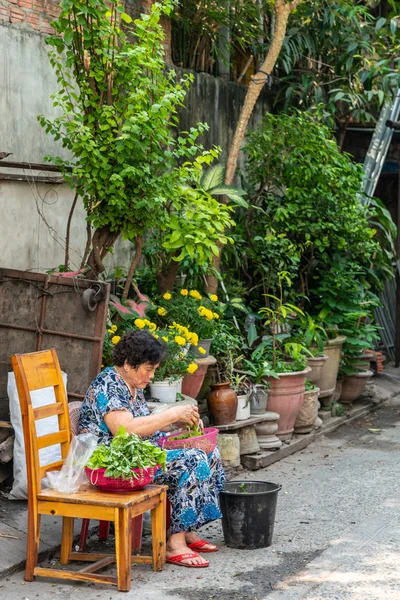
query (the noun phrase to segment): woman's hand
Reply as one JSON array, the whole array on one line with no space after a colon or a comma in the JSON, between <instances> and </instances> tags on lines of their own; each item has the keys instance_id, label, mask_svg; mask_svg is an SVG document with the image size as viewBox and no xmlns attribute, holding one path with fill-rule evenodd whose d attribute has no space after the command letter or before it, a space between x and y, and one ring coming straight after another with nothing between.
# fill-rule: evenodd
<instances>
[{"instance_id":1,"label":"woman's hand","mask_svg":"<svg viewBox=\"0 0 400 600\"><path fill-rule=\"evenodd\" d=\"M177 424L177 422L181 422L188 425L193 426L197 425L200 419L199 414L198 407L190 405L181 405L183 406L175 407L172 409L174 413L174 419L171 423Z\"/></svg>"}]
</instances>

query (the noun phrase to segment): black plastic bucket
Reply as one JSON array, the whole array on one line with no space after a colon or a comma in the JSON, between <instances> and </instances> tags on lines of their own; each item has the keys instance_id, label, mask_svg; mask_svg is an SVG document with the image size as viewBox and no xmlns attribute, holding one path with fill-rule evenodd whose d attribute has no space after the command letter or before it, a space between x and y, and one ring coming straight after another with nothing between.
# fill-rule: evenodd
<instances>
[{"instance_id":1,"label":"black plastic bucket","mask_svg":"<svg viewBox=\"0 0 400 600\"><path fill-rule=\"evenodd\" d=\"M225 484L225 489L220 494L220 503L222 514L222 524L224 537L226 545L231 548L250 549L264 548L272 545L272 540L278 494L282 486L274 483L262 481L232 481Z\"/></svg>"}]
</instances>

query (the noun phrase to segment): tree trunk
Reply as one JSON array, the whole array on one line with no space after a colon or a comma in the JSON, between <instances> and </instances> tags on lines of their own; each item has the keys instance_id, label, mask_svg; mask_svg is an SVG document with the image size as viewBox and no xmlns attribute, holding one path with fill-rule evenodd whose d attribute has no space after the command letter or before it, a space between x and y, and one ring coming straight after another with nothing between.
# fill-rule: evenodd
<instances>
[{"instance_id":1,"label":"tree trunk","mask_svg":"<svg viewBox=\"0 0 400 600\"><path fill-rule=\"evenodd\" d=\"M130 269L126 280L122 297L123 300L126 300L128 296L130 286L132 282L133 276L142 256L143 240L143 236L137 236L135 243L136 250L135 251L135 255L131 263Z\"/></svg>"},{"instance_id":2,"label":"tree trunk","mask_svg":"<svg viewBox=\"0 0 400 600\"><path fill-rule=\"evenodd\" d=\"M166 274L161 272L157 274L157 284L161 295L168 291L172 291L175 283L178 272L179 266L179 262L177 261L171 260ZM177 251L174 256L177 256L181 251Z\"/></svg>"},{"instance_id":3,"label":"tree trunk","mask_svg":"<svg viewBox=\"0 0 400 600\"><path fill-rule=\"evenodd\" d=\"M103 263L103 259L110 250L121 233L118 231L111 232L109 227L107 225L101 228L97 228L94 233L92 239L92 249L88 258L87 263L91 270L87 273L87 278L93 280L97 279L99 274L105 270L105 267Z\"/></svg>"},{"instance_id":4,"label":"tree trunk","mask_svg":"<svg viewBox=\"0 0 400 600\"><path fill-rule=\"evenodd\" d=\"M287 3L283 0L276 0L275 5L275 25L273 37L266 57L258 72L253 76L249 85L230 148L225 177L225 184L231 185L236 171L238 159L242 142L246 133L247 127L255 105L257 100L275 65L280 53L286 32L288 19L290 14L302 0L297 0ZM217 290L218 280L216 276L212 275L207 277L207 292L215 294ZM219 272L222 252L222 246L217 244L220 250L220 255L213 260L213 267ZM224 196L223 201L228 202Z\"/></svg>"}]
</instances>

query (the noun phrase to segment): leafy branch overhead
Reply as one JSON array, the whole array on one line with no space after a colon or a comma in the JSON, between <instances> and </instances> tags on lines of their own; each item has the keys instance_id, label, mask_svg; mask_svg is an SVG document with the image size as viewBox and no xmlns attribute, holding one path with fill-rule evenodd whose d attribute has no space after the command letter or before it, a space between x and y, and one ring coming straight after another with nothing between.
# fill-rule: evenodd
<instances>
[{"instance_id":1,"label":"leafy branch overhead","mask_svg":"<svg viewBox=\"0 0 400 600\"><path fill-rule=\"evenodd\" d=\"M177 110L182 106L193 76L186 74L178 81L174 70L165 71L163 39L164 33L160 24L161 15L170 13L174 2L155 3L148 14L133 22L117 1L93 0L62 0L60 17L53 24L57 34L46 39L50 47L50 60L56 72L60 90L51 97L60 114L52 120L40 116L40 122L71 154L71 160L47 157L60 166L64 177L82 198L90 225L95 228L88 264L94 277L104 270L103 260L119 235L135 243L139 262L144 233L156 226L167 230L171 223L171 215L178 210L184 211L186 220L197 210L203 210L203 203L210 204L208 195L195 191L193 195L181 192L195 182L203 164L208 165L218 156L219 150L206 151L196 140L208 127L200 123L186 132L175 133L178 123ZM208 229L209 241L213 244L225 226L230 225L229 208L204 206L204 211L213 211L215 230ZM190 254L191 245L185 241L182 246Z\"/></svg>"}]
</instances>

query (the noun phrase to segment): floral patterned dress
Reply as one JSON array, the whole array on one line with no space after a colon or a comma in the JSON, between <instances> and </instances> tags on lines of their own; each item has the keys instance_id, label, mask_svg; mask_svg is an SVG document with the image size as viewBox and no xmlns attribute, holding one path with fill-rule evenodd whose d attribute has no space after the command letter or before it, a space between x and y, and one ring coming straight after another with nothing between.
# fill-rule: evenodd
<instances>
[{"instance_id":1,"label":"floral patterned dress","mask_svg":"<svg viewBox=\"0 0 400 600\"><path fill-rule=\"evenodd\" d=\"M154 483L169 485L167 494L171 505L171 534L195 530L210 521L221 518L218 496L224 485L225 478L218 447L208 455L202 450L191 448L189 449L167 451L167 469L164 473L160 468L155 475ZM90 432L99 437L99 443L111 444L112 434L105 423L104 416L113 410L129 410L134 417L148 416L150 412L142 390L137 390L137 395L134 399L126 383L113 367L108 367L97 376L90 385L81 408L78 427L79 433ZM147 439L155 443L165 434L157 432Z\"/></svg>"}]
</instances>

